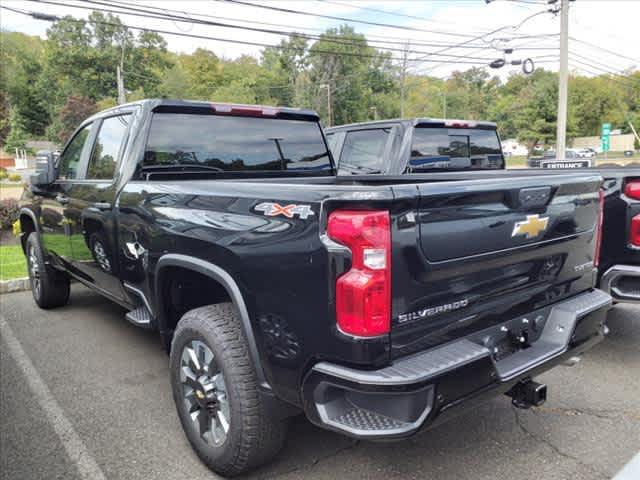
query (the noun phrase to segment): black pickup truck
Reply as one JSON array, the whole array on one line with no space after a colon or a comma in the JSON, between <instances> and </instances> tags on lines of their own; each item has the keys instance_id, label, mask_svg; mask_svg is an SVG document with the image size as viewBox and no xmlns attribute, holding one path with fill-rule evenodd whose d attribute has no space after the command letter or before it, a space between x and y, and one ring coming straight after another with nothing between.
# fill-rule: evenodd
<instances>
[{"instance_id":1,"label":"black pickup truck","mask_svg":"<svg viewBox=\"0 0 640 480\"><path fill-rule=\"evenodd\" d=\"M543 403L547 390L532 377L585 351L604 338L610 296L594 287L598 243L601 176L590 174L536 178L434 180L427 175L390 177L378 175L338 177L316 113L295 109L148 99L101 112L82 123L59 156L42 151L30 189L21 200L22 243L27 258L34 299L44 309L66 304L72 278L127 308L126 319L141 327L157 330L170 356L171 389L186 436L204 463L223 475L239 474L270 460L282 446L288 418L301 412L321 427L362 439L402 439L499 393L506 393L519 408Z\"/></svg>"},{"instance_id":2,"label":"black pickup truck","mask_svg":"<svg viewBox=\"0 0 640 480\"><path fill-rule=\"evenodd\" d=\"M332 153L337 162L339 175L352 175L364 172L394 175L434 172L434 179L466 178L471 179L486 178L498 180L502 178L556 174L574 175L578 172L598 174L603 177L604 209L603 237L597 286L612 295L616 302L640 303L640 168L609 165L601 168L575 168L576 162L552 162L553 168L546 169L536 168L507 170L495 123L482 121L427 119L406 119L357 123L330 128L325 131ZM444 172L459 172L466 171L466 176L456 173L452 176Z\"/></svg>"}]
</instances>

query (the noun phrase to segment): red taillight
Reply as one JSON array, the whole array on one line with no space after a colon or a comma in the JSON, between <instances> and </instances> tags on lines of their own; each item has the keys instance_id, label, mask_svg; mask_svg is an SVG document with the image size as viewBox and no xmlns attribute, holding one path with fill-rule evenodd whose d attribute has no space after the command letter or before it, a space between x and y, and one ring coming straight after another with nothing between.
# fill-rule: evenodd
<instances>
[{"instance_id":1,"label":"red taillight","mask_svg":"<svg viewBox=\"0 0 640 480\"><path fill-rule=\"evenodd\" d=\"M627 183L625 189L625 194L626 196L636 200L640 200L640 180L635 180Z\"/></svg>"},{"instance_id":2,"label":"red taillight","mask_svg":"<svg viewBox=\"0 0 640 480\"><path fill-rule=\"evenodd\" d=\"M351 250L352 258L351 269L338 278L336 284L336 313L337 323L341 331L348 334L360 336L376 336L390 332L391 302L391 246L390 219L388 211L361 211L339 210L329 214L327 234L331 239L346 246Z\"/></svg>"},{"instance_id":3,"label":"red taillight","mask_svg":"<svg viewBox=\"0 0 640 480\"><path fill-rule=\"evenodd\" d=\"M603 231L604 213L604 205L605 199L604 190L600 188L599 195L599 207L597 223L597 233L595 254L594 261L594 266L598 268L600 261L600 257L602 242Z\"/></svg>"},{"instance_id":4,"label":"red taillight","mask_svg":"<svg viewBox=\"0 0 640 480\"><path fill-rule=\"evenodd\" d=\"M640 247L640 215L636 215L636 216L632 218L631 222L630 231L630 242L633 246Z\"/></svg>"},{"instance_id":5,"label":"red taillight","mask_svg":"<svg viewBox=\"0 0 640 480\"><path fill-rule=\"evenodd\" d=\"M273 107L268 107L245 105L221 104L211 104L211 108L218 114L228 114L240 116L259 117L271 117L276 116L279 112L277 108Z\"/></svg>"}]
</instances>

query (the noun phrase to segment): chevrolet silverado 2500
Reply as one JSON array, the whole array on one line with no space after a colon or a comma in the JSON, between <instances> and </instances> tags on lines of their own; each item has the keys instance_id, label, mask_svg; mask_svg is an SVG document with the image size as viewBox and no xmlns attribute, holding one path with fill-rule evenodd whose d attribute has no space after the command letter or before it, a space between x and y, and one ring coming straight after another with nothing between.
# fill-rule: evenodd
<instances>
[{"instance_id":1,"label":"chevrolet silverado 2500","mask_svg":"<svg viewBox=\"0 0 640 480\"><path fill-rule=\"evenodd\" d=\"M604 337L610 296L594 287L600 221L600 176L592 174L510 178L506 180L370 175L338 177L316 113L295 109L147 99L101 112L82 122L59 156L41 151L37 171L21 202L21 232L35 302L44 309L67 304L72 278L127 308L126 319L139 327L156 330L170 355L170 381L179 417L188 440L204 463L223 475L237 475L270 460L282 446L288 418L301 412L320 427L363 439L403 439L493 395L507 393L517 407L542 404L547 390L532 377L590 348Z\"/></svg>"}]
</instances>

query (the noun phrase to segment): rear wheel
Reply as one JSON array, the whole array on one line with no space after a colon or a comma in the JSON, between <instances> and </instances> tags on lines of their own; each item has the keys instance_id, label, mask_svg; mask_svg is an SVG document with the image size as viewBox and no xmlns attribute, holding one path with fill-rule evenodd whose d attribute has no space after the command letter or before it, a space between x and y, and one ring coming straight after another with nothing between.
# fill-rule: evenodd
<instances>
[{"instance_id":1,"label":"rear wheel","mask_svg":"<svg viewBox=\"0 0 640 480\"><path fill-rule=\"evenodd\" d=\"M44 255L37 232L33 232L27 237L26 248L26 253L28 270L32 293L35 301L40 308L46 309L58 307L64 305L68 302L70 289L70 282L69 278L65 273L61 272L46 264Z\"/></svg>"},{"instance_id":2,"label":"rear wheel","mask_svg":"<svg viewBox=\"0 0 640 480\"><path fill-rule=\"evenodd\" d=\"M89 238L89 246L93 257L99 267L106 273L112 273L112 262L106 246L107 244L103 235L99 233L92 233Z\"/></svg>"},{"instance_id":3,"label":"rear wheel","mask_svg":"<svg viewBox=\"0 0 640 480\"><path fill-rule=\"evenodd\" d=\"M286 421L275 420L261 400L254 368L249 356L247 344L232 305L227 303L197 308L186 313L179 322L172 343L170 363L172 389L179 417L188 439L202 461L218 474L229 476L241 474L272 459L282 447L286 433Z\"/></svg>"}]
</instances>

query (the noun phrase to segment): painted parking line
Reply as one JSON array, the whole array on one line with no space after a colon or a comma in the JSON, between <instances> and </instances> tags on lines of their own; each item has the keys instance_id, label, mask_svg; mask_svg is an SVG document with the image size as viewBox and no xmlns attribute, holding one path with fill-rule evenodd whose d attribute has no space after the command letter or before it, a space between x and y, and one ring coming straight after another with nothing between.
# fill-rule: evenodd
<instances>
[{"instance_id":1,"label":"painted parking line","mask_svg":"<svg viewBox=\"0 0 640 480\"><path fill-rule=\"evenodd\" d=\"M6 344L7 352L16 363L24 376L30 389L52 426L67 454L76 467L81 478L95 480L106 480L105 475L77 433L39 374L17 338L3 316L0 315L0 335Z\"/></svg>"}]
</instances>

